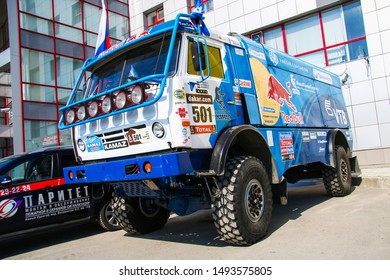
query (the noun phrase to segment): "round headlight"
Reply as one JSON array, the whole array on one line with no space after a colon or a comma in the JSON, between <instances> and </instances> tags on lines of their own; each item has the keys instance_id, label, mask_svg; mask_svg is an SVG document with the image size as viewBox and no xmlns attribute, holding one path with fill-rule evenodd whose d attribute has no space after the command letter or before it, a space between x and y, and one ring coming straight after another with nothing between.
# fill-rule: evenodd
<instances>
[{"instance_id":1,"label":"round headlight","mask_svg":"<svg viewBox=\"0 0 390 280\"><path fill-rule=\"evenodd\" d=\"M118 93L115 98L114 104L116 109L123 109L125 107L126 103L126 93L122 91Z\"/></svg>"},{"instance_id":2,"label":"round headlight","mask_svg":"<svg viewBox=\"0 0 390 280\"><path fill-rule=\"evenodd\" d=\"M86 146L83 140L79 139L77 142L78 147L83 153L86 149Z\"/></svg>"},{"instance_id":3,"label":"round headlight","mask_svg":"<svg viewBox=\"0 0 390 280\"><path fill-rule=\"evenodd\" d=\"M66 117L66 123L68 124L72 124L75 120L75 111L74 109L70 109L70 110L66 112L65 119Z\"/></svg>"},{"instance_id":4,"label":"round headlight","mask_svg":"<svg viewBox=\"0 0 390 280\"><path fill-rule=\"evenodd\" d=\"M142 98L143 92L141 87L139 86L135 86L131 91L130 99L132 104L140 104L142 100Z\"/></svg>"},{"instance_id":5,"label":"round headlight","mask_svg":"<svg viewBox=\"0 0 390 280\"><path fill-rule=\"evenodd\" d=\"M111 110L111 100L110 96L105 96L102 101L101 104L101 109L104 114L105 112L105 114L110 112Z\"/></svg>"},{"instance_id":6,"label":"round headlight","mask_svg":"<svg viewBox=\"0 0 390 280\"><path fill-rule=\"evenodd\" d=\"M87 107L89 117L91 118L95 117L98 113L98 105L97 101L93 101L88 104L88 109Z\"/></svg>"},{"instance_id":7,"label":"round headlight","mask_svg":"<svg viewBox=\"0 0 390 280\"><path fill-rule=\"evenodd\" d=\"M80 120L84 120L86 116L86 111L84 106L82 104L77 110L77 119Z\"/></svg>"},{"instance_id":8,"label":"round headlight","mask_svg":"<svg viewBox=\"0 0 390 280\"><path fill-rule=\"evenodd\" d=\"M158 138L160 138L164 137L165 133L164 127L161 123L157 122L155 122L152 127L153 134Z\"/></svg>"}]
</instances>

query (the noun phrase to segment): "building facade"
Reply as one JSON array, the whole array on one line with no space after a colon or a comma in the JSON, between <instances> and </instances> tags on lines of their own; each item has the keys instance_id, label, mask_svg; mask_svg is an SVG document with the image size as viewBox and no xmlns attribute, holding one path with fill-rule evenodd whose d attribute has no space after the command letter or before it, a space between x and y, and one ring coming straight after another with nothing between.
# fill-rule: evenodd
<instances>
[{"instance_id":1,"label":"building facade","mask_svg":"<svg viewBox=\"0 0 390 280\"><path fill-rule=\"evenodd\" d=\"M205 8L205 21L209 29L222 33L237 32L325 68L339 75L343 85L343 90L355 141L354 148L360 159L361 164L390 164L390 21L386 18L390 11L390 0L203 0ZM33 0L23 1L8 1L8 14L9 30L12 99L4 97L0 107L0 126L12 124L13 133L3 136L0 129L0 146L5 154L12 149L16 152L34 149L43 146L70 143L69 131L57 131L58 110L66 101L73 83L84 59L93 55L101 11L101 0ZM175 18L178 13L189 13L194 7L194 0L105 0L108 11L111 43L141 32L150 27Z\"/></svg>"}]
</instances>

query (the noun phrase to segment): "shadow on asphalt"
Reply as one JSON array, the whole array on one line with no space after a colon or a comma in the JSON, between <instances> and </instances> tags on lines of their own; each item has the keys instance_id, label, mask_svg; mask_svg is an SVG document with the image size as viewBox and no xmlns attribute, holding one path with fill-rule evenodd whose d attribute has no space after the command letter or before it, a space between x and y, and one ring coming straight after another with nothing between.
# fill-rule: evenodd
<instances>
[{"instance_id":1,"label":"shadow on asphalt","mask_svg":"<svg viewBox=\"0 0 390 280\"><path fill-rule=\"evenodd\" d=\"M124 232L122 237L132 239L137 243L137 239L163 241L186 244L193 244L203 246L224 247L229 245L220 239L214 225L211 210L202 210L184 217L175 216L171 217L165 227L155 232L143 235L131 235ZM100 234L106 232L94 223L84 223L84 224L60 226L50 230L35 232L25 235L12 238L0 239L0 259L1 259L67 242ZM268 233L264 238L265 239L270 236L289 221L299 219L303 212L330 199L327 195L323 185L318 185L307 187L295 187L289 189L289 204L285 206L274 204L272 221Z\"/></svg>"},{"instance_id":2,"label":"shadow on asphalt","mask_svg":"<svg viewBox=\"0 0 390 280\"><path fill-rule=\"evenodd\" d=\"M22 235L0 239L0 259L1 259L48 247L91 236L105 232L102 228L95 223L89 222L85 222L81 224L60 225L57 227L49 229L36 231Z\"/></svg>"},{"instance_id":3,"label":"shadow on asphalt","mask_svg":"<svg viewBox=\"0 0 390 280\"><path fill-rule=\"evenodd\" d=\"M211 210L202 210L188 216L181 217L175 216L171 217L165 227L160 230L144 235L133 235L125 233L125 237L137 239L161 240L170 242L208 246L221 247L230 246L219 237L213 223L212 214ZM331 198L327 194L323 185L316 185L314 186L296 186L289 189L289 199L288 204L284 206L275 204L273 208L273 215L268 233L264 238L265 239L284 225L289 221L299 219L303 212L313 207L322 203Z\"/></svg>"}]
</instances>

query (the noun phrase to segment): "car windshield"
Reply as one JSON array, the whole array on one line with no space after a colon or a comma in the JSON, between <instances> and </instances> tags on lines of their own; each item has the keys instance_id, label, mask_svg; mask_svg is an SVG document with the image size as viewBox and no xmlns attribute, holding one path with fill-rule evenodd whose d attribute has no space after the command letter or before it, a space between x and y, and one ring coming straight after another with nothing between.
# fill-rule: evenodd
<instances>
[{"instance_id":1,"label":"car windshield","mask_svg":"<svg viewBox=\"0 0 390 280\"><path fill-rule=\"evenodd\" d=\"M76 101L92 96L130 82L144 77L156 74L163 74L168 54L168 52L171 36L169 35L160 37L131 49L125 53L94 70L88 79L85 94L81 85L74 99ZM177 35L171 61L169 66L168 75L170 76L175 73L177 61L180 37Z\"/></svg>"},{"instance_id":2,"label":"car windshield","mask_svg":"<svg viewBox=\"0 0 390 280\"><path fill-rule=\"evenodd\" d=\"M14 155L13 155L6 157L0 159L0 169L4 167L4 166L17 159L25 155L25 153L20 154Z\"/></svg>"}]
</instances>

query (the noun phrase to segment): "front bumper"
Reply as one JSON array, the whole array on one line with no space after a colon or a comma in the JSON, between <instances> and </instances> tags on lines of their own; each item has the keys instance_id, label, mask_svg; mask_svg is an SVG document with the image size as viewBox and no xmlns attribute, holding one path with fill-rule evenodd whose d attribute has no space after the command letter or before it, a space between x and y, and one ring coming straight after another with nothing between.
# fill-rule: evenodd
<instances>
[{"instance_id":1,"label":"front bumper","mask_svg":"<svg viewBox=\"0 0 390 280\"><path fill-rule=\"evenodd\" d=\"M188 152L177 152L164 154L116 160L75 166L64 168L65 184L91 183L108 182L117 182L143 180L169 177L188 174L194 172ZM147 172L143 169L146 163L150 164L152 168L151 172Z\"/></svg>"}]
</instances>

